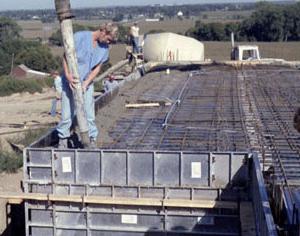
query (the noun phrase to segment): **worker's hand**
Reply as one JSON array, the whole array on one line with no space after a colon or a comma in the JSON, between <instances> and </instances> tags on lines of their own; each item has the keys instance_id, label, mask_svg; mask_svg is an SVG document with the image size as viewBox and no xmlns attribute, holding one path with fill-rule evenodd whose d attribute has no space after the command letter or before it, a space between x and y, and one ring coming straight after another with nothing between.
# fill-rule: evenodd
<instances>
[{"instance_id":1,"label":"worker's hand","mask_svg":"<svg viewBox=\"0 0 300 236\"><path fill-rule=\"evenodd\" d=\"M74 79L73 75L70 75L66 76L66 77L69 83L69 85L72 91L73 90L77 87L76 86L77 81Z\"/></svg>"},{"instance_id":2,"label":"worker's hand","mask_svg":"<svg viewBox=\"0 0 300 236\"><path fill-rule=\"evenodd\" d=\"M90 83L86 80L85 79L82 83L82 90L84 94L88 88L89 84Z\"/></svg>"}]
</instances>

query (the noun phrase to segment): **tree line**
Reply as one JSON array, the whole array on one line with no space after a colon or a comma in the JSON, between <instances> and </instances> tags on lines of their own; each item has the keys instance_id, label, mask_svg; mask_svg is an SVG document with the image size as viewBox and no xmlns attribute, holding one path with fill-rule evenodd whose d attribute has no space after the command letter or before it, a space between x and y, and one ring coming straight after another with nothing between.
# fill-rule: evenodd
<instances>
[{"instance_id":1,"label":"tree line","mask_svg":"<svg viewBox=\"0 0 300 236\"><path fill-rule=\"evenodd\" d=\"M187 31L186 35L193 37L199 40L208 41L225 41L230 40L231 32L235 32L235 36L238 41L295 41L300 40L300 2L289 5L279 5L266 2L262 2L257 4L255 10L250 17L241 22L219 23L208 23L206 24L200 21L196 22L195 26Z\"/></svg>"}]
</instances>

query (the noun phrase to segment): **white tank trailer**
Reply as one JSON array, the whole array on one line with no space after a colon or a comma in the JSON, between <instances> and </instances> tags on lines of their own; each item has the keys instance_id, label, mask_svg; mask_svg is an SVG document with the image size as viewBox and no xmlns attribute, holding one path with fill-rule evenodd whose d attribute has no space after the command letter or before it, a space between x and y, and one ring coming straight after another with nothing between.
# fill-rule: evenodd
<instances>
[{"instance_id":1,"label":"white tank trailer","mask_svg":"<svg viewBox=\"0 0 300 236\"><path fill-rule=\"evenodd\" d=\"M146 36L144 44L144 57L145 61L178 61L176 62L183 61L204 61L204 45L199 41L195 39L173 33L159 33L155 34L151 34Z\"/></svg>"}]
</instances>

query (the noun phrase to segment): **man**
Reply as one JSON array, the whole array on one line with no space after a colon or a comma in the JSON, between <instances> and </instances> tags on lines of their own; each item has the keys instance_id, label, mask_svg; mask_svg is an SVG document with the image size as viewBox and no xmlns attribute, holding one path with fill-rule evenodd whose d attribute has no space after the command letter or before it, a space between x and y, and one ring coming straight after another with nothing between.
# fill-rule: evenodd
<instances>
[{"instance_id":1,"label":"man","mask_svg":"<svg viewBox=\"0 0 300 236\"><path fill-rule=\"evenodd\" d=\"M98 134L98 130L95 123L95 118L94 99L93 95L94 91L93 81L100 71L102 64L109 59L109 44L116 39L118 29L116 25L111 24L102 25L98 30L92 32L90 31L82 31L75 33L74 37L75 43L75 47L77 58L78 68L80 79L84 95L84 107L89 129L88 131L90 139L90 147L96 147L96 142ZM76 85L76 81L71 74L67 65L66 59L64 56L63 61L64 74L62 78L62 109L61 120L56 129L59 137L59 148L68 148L67 141L70 136L70 129L74 115L74 102L72 92Z\"/></svg>"},{"instance_id":2,"label":"man","mask_svg":"<svg viewBox=\"0 0 300 236\"><path fill-rule=\"evenodd\" d=\"M138 53L139 51L138 47L139 45L139 28L136 22L130 27L130 41L133 48L133 53Z\"/></svg>"},{"instance_id":3,"label":"man","mask_svg":"<svg viewBox=\"0 0 300 236\"><path fill-rule=\"evenodd\" d=\"M54 87L56 94L56 99L59 100L61 99L62 89L62 79L58 71L57 72L56 70L51 72L51 76L54 80Z\"/></svg>"},{"instance_id":4,"label":"man","mask_svg":"<svg viewBox=\"0 0 300 236\"><path fill-rule=\"evenodd\" d=\"M54 117L56 116L57 104L61 99L62 89L62 80L60 75L58 71L54 70L56 71L52 71L50 75L54 80L54 87L56 94L55 98L52 101L52 105L50 113L52 117Z\"/></svg>"},{"instance_id":5,"label":"man","mask_svg":"<svg viewBox=\"0 0 300 236\"><path fill-rule=\"evenodd\" d=\"M104 89L105 92L109 92L113 91L117 86L118 88L118 83L115 79L114 75L111 74L107 76L109 77L104 81L103 85Z\"/></svg>"}]
</instances>

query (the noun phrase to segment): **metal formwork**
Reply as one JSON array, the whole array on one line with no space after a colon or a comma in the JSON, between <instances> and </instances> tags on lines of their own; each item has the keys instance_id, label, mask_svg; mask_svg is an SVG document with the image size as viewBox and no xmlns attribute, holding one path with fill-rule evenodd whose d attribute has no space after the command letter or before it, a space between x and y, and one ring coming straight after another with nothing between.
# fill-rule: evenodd
<instances>
[{"instance_id":1,"label":"metal formwork","mask_svg":"<svg viewBox=\"0 0 300 236\"><path fill-rule=\"evenodd\" d=\"M165 235L167 231L169 235L179 235L180 233L186 235L239 235L239 219L237 211L220 212L216 211L210 211L203 209L193 211L181 209L166 209L150 207L124 207L93 205L84 206L72 204L63 205L56 203L50 206L45 207L44 205L37 206L36 204L27 203L27 210L30 215L28 225L32 235L58 235L56 236L66 235L70 236L77 235L154 235Z\"/></svg>"},{"instance_id":2,"label":"metal formwork","mask_svg":"<svg viewBox=\"0 0 300 236\"><path fill-rule=\"evenodd\" d=\"M183 235L240 235L240 222L239 201L251 202L255 208L256 227L265 233L259 235L276 235L269 207L265 202L267 197L259 164L257 157L244 153L213 153L191 152L136 151L98 150L76 150L38 149L28 148L24 157L25 181L25 193L43 193L61 195L71 195L94 196L110 198L154 199L193 200L215 200L232 205L235 201L236 207L223 206L215 208L192 208L157 206L140 206L99 204L48 202L27 201L25 205L26 211L26 228L27 236L78 235L166 235Z\"/></svg>"},{"instance_id":3,"label":"metal formwork","mask_svg":"<svg viewBox=\"0 0 300 236\"><path fill-rule=\"evenodd\" d=\"M87 194L85 185L91 188L94 186L115 186L166 187L181 187L185 188L200 187L225 188L229 184L233 182L237 182L244 186L247 182L248 174L247 166L248 154L244 153L217 153L183 152L149 151L143 151L89 150L79 150L37 149L31 148L27 150L24 160L25 177L24 182L27 185L26 192L39 192L34 190L35 183L42 186L51 185L51 193L60 194L60 191L67 192L72 192L71 187L77 188L80 194ZM189 192L187 198L191 198Z\"/></svg>"}]
</instances>

